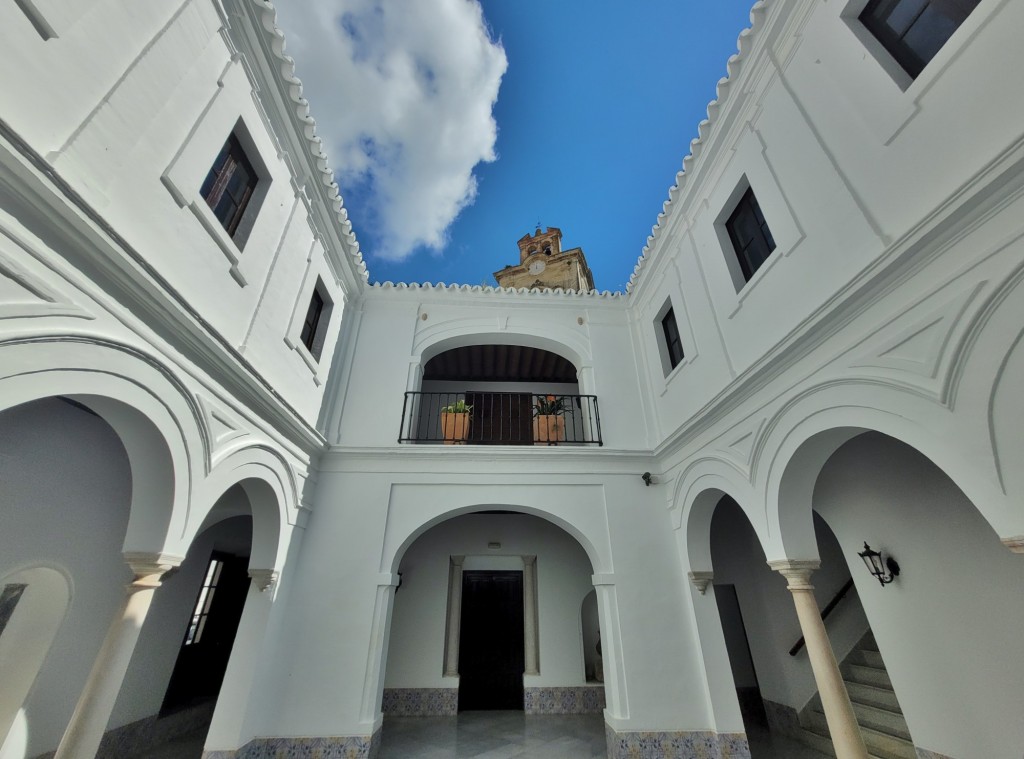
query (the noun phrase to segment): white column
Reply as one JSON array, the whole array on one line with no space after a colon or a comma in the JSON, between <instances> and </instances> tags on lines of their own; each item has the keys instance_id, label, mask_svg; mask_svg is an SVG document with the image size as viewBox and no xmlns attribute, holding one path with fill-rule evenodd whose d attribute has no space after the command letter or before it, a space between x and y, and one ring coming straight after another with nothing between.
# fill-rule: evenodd
<instances>
[{"instance_id":1,"label":"white column","mask_svg":"<svg viewBox=\"0 0 1024 759\"><path fill-rule=\"evenodd\" d=\"M808 561L780 560L768 562L772 569L781 573L788 580L788 587L793 597L801 629L826 718L837 759L869 759L854 713L823 623L810 580L811 573L820 566L820 561Z\"/></svg>"},{"instance_id":2,"label":"white column","mask_svg":"<svg viewBox=\"0 0 1024 759\"><path fill-rule=\"evenodd\" d=\"M95 757L118 695L121 685L155 592L163 575L182 561L181 557L147 553L127 553L124 557L136 577L127 587L125 599L113 619L67 728L57 749L55 759L91 759Z\"/></svg>"},{"instance_id":3,"label":"white column","mask_svg":"<svg viewBox=\"0 0 1024 759\"><path fill-rule=\"evenodd\" d=\"M448 677L458 676L461 615L462 578L464 556L450 556L450 563L448 601L448 609L444 671L443 676Z\"/></svg>"},{"instance_id":4,"label":"white column","mask_svg":"<svg viewBox=\"0 0 1024 759\"><path fill-rule=\"evenodd\" d=\"M539 675L539 634L537 604L536 555L528 556L522 556L524 566L523 575L524 603L524 645L525 675Z\"/></svg>"}]
</instances>

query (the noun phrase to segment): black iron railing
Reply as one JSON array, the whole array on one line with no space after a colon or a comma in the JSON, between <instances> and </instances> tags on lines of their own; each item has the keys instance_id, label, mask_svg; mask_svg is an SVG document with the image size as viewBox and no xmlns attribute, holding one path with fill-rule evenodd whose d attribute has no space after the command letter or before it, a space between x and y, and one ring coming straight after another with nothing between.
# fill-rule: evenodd
<instances>
[{"instance_id":1,"label":"black iron railing","mask_svg":"<svg viewBox=\"0 0 1024 759\"><path fill-rule=\"evenodd\" d=\"M559 445L602 444L597 396L589 395L516 393L512 392L411 392L406 391L399 439L399 443L436 443L452 445Z\"/></svg>"}]
</instances>

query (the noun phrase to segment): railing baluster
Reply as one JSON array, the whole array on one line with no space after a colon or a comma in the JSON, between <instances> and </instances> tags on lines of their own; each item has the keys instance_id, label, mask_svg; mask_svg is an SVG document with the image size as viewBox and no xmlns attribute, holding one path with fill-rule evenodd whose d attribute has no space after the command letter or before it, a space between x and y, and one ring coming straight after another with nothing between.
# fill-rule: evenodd
<instances>
[{"instance_id":1,"label":"railing baluster","mask_svg":"<svg viewBox=\"0 0 1024 759\"><path fill-rule=\"evenodd\" d=\"M590 395L519 393L508 392L488 393L405 391L398 443L443 443L445 432L441 419L442 410L469 401L470 394L473 401L467 442L530 445L534 443L533 432L538 404L546 402L549 395L562 402L562 416L565 432L564 440L542 440L538 442L550 445L568 444L572 445L589 444L603 445L597 396Z\"/></svg>"}]
</instances>

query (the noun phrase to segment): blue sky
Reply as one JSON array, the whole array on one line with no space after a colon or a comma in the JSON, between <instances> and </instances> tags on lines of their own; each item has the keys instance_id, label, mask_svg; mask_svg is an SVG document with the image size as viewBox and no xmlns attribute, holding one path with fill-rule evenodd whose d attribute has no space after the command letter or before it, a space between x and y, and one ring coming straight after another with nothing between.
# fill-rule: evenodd
<instances>
[{"instance_id":1,"label":"blue sky","mask_svg":"<svg viewBox=\"0 0 1024 759\"><path fill-rule=\"evenodd\" d=\"M307 4L280 2L280 19L338 180L373 281L494 283L492 273L518 260L517 240L537 225L560 227L565 247L583 246L600 290L623 290L712 97L740 31L749 25L750 0L657 0L627 5L607 1L482 0L482 7L462 0L372 0L313 0Z\"/></svg>"}]
</instances>

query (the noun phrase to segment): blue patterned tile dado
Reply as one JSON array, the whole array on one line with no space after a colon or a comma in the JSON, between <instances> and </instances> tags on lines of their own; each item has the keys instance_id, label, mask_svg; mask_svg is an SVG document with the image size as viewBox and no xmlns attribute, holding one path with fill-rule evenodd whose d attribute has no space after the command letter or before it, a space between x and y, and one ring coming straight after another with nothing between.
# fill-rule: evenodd
<instances>
[{"instance_id":1,"label":"blue patterned tile dado","mask_svg":"<svg viewBox=\"0 0 1024 759\"><path fill-rule=\"evenodd\" d=\"M386 715L407 717L418 716L456 716L458 712L458 688L385 688L383 696L382 711Z\"/></svg>"},{"instance_id":2,"label":"blue patterned tile dado","mask_svg":"<svg viewBox=\"0 0 1024 759\"><path fill-rule=\"evenodd\" d=\"M524 713L529 714L585 714L602 713L605 707L605 693L603 684L598 686L536 687L524 687Z\"/></svg>"},{"instance_id":3,"label":"blue patterned tile dado","mask_svg":"<svg viewBox=\"0 0 1024 759\"><path fill-rule=\"evenodd\" d=\"M380 729L371 736L305 737L269 738L261 738L251 741L237 753L237 759L375 759L379 751L381 733Z\"/></svg>"},{"instance_id":4,"label":"blue patterned tile dado","mask_svg":"<svg viewBox=\"0 0 1024 759\"><path fill-rule=\"evenodd\" d=\"M643 732L617 732L606 724L607 755L609 759L750 759L749 745L744 734L717 734L711 731Z\"/></svg>"}]
</instances>

